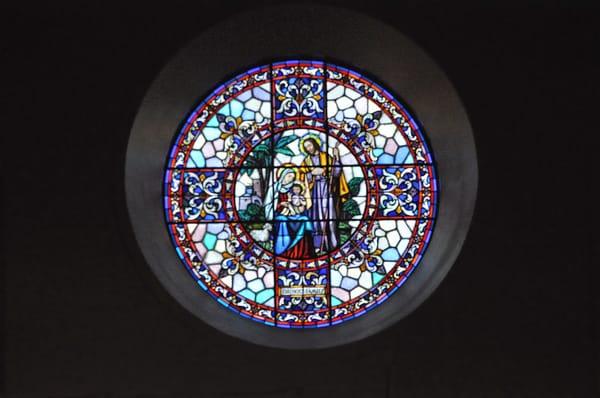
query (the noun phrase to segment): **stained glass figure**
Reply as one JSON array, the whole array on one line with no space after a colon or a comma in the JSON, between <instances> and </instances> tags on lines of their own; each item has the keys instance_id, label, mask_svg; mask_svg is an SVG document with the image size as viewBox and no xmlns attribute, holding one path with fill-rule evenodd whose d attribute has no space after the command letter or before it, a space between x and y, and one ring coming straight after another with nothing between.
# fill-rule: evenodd
<instances>
[{"instance_id":1,"label":"stained glass figure","mask_svg":"<svg viewBox=\"0 0 600 398\"><path fill-rule=\"evenodd\" d=\"M401 103L382 87L355 71L320 61L285 61L251 69L220 86L193 110L177 135L169 157L164 180L164 202L167 224L177 253L198 285L221 304L243 316L269 325L286 328L327 327L359 316L383 303L413 272L427 247L434 224L438 193L433 156L425 141L421 128Z\"/></svg>"}]
</instances>

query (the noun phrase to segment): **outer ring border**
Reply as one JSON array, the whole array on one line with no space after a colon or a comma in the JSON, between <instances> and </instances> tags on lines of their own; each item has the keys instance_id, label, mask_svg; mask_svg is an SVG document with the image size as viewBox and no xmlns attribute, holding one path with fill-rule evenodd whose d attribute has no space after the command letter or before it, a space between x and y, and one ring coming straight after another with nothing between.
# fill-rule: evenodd
<instances>
[{"instance_id":1,"label":"outer ring border","mask_svg":"<svg viewBox=\"0 0 600 398\"><path fill-rule=\"evenodd\" d=\"M239 14L205 31L171 59L152 84L141 105L132 129L127 150L125 169L125 192L130 221L139 247L152 271L167 291L187 310L208 324L230 335L258 344L275 347L297 349L332 347L358 340L385 329L410 313L434 291L454 263L466 236L474 208L477 188L477 164L474 140L467 115L455 90L441 69L416 45L397 31L377 20L355 12L318 6L284 6ZM357 71L368 70L367 76L374 75L382 85L401 96L394 95L427 133L426 144L433 153L440 190L435 228L427 249L410 278L382 305L355 319L325 328L293 329L274 328L242 317L225 309L195 283L174 250L164 222L162 188L166 154L170 153L172 141L193 104L214 90L214 83L224 81L223 71L235 71L242 67L268 62L274 58L321 59L348 66Z\"/></svg>"},{"instance_id":2,"label":"outer ring border","mask_svg":"<svg viewBox=\"0 0 600 398\"><path fill-rule=\"evenodd\" d=\"M431 172L432 196L436 199L432 200L431 218L428 222L422 243L418 243L418 250L400 278L393 282L383 295L375 299L376 303L373 302L354 313L338 317L335 322L325 322L303 326L283 324L278 326L284 328L312 328L327 327L348 321L367 313L383 303L399 288L403 285L420 263L423 254L428 248L430 237L434 228L439 193L434 161L433 163L419 163L412 167L416 169L427 168ZM215 96L223 94L221 90L255 72L268 69L270 65L276 65L283 62L275 62L271 64L254 66L248 70L219 85L217 89L201 101L189 112L189 116L184 119L178 132L173 140L173 144L166 161L167 167L172 167L176 162L176 156L179 143L186 137L199 114ZM425 151L425 157L433 160L433 155L425 139L422 128L409 112L406 106L399 101L394 95L371 78L342 66L330 64L334 69L355 74L369 85L374 87L384 95L389 96L391 101L397 106L398 110L413 128L413 134L417 135L419 143ZM171 225L167 225L173 245L181 260L191 277L216 300L238 315L270 326L274 326L273 322L250 316L237 307L227 304L225 300L207 286L198 275L194 273L187 257L179 248L175 232L173 232ZM410 239L413 242L422 219L426 217L415 220L416 224ZM353 305L367 294L362 294L344 305ZM170 180L165 179L163 186L163 197L168 188ZM320 60L298 60L306 63L323 62ZM392 270L376 286L388 280ZM396 262L396 267L401 265L406 266L401 258ZM372 225L375 219L365 219L364 222ZM220 221L229 224L235 223L235 221ZM403 165L390 164L391 167ZM238 162L243 163L244 157ZM167 215L166 222L170 221ZM171 174L165 171L165 175ZM253 303L260 307L258 303Z\"/></svg>"}]
</instances>

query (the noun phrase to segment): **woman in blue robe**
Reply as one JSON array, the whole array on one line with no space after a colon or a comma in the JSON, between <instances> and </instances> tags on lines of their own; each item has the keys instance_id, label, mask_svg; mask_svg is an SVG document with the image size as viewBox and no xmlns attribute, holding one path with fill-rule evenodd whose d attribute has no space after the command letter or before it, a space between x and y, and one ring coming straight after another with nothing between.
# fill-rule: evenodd
<instances>
[{"instance_id":1,"label":"woman in blue robe","mask_svg":"<svg viewBox=\"0 0 600 398\"><path fill-rule=\"evenodd\" d=\"M306 210L299 213L295 213L291 210L292 204L290 200L290 191L296 180L297 172L291 168L281 169L280 174L274 184L270 184L265 203L265 213L267 220L274 220L275 232L274 249L275 255L290 258L301 259L314 257L314 247L312 239L310 235L313 229L313 225L310 221Z\"/></svg>"}]
</instances>

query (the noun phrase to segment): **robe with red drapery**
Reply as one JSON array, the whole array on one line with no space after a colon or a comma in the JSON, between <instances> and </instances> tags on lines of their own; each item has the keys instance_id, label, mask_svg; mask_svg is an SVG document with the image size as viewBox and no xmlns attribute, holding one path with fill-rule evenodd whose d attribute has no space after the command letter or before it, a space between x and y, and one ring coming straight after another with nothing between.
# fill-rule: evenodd
<instances>
[{"instance_id":1,"label":"robe with red drapery","mask_svg":"<svg viewBox=\"0 0 600 398\"><path fill-rule=\"evenodd\" d=\"M288 194L279 192L278 200L278 204L276 208L275 227L275 251L276 255L288 258L303 259L313 258L315 254L313 242L310 232L312 231L312 226L306 214L302 214L285 216L281 214L285 207L282 203L288 201ZM302 237L297 235L302 233Z\"/></svg>"}]
</instances>

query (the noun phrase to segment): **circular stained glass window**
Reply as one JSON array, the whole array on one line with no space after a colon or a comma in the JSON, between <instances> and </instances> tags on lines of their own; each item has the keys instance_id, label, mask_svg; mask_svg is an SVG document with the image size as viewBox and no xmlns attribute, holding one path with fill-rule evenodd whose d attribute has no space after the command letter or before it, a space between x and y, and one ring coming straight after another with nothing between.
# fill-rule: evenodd
<instances>
[{"instance_id":1,"label":"circular stained glass window","mask_svg":"<svg viewBox=\"0 0 600 398\"><path fill-rule=\"evenodd\" d=\"M285 328L322 328L354 319L383 304L409 278L418 265L433 232L439 191L433 155L419 123L397 97L373 80L345 67L318 61L288 60L253 68L219 86L188 114L173 142L164 176L164 207L167 225L175 250L189 274L208 295L228 309L244 317L271 326Z\"/></svg>"},{"instance_id":2,"label":"circular stained glass window","mask_svg":"<svg viewBox=\"0 0 600 398\"><path fill-rule=\"evenodd\" d=\"M456 90L436 63L409 39L378 20L348 10L316 6L282 6L236 14L208 28L167 62L147 91L132 127L125 164L125 192L133 236L147 265L164 289L157 290L166 303L172 298L189 312L172 311L197 326L200 337L208 324L225 333L257 344L292 349L332 347L367 337L396 323L429 297L453 265L467 233L476 198L477 164L471 127Z\"/></svg>"}]
</instances>

